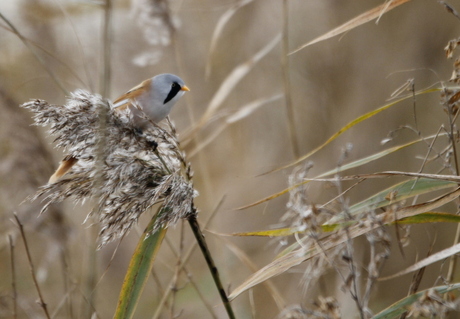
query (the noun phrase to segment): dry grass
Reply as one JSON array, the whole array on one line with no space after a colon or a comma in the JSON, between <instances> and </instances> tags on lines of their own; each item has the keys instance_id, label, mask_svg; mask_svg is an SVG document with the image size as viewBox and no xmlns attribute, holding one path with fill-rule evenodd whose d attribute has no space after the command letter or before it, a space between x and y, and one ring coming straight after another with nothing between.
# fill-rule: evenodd
<instances>
[{"instance_id":1,"label":"dry grass","mask_svg":"<svg viewBox=\"0 0 460 319\"><path fill-rule=\"evenodd\" d=\"M443 50L448 43L447 57L458 57L458 13L447 3L415 1L248 1L112 1L109 7L95 1L55 2L46 0L37 2L1 2L0 14L0 81L0 214L3 236L0 267L0 317L105 318L113 316L125 271L140 235L158 207L166 202L176 212L158 225L167 225L189 215L192 199L199 209L200 225L216 212L204 233L226 290L232 294L236 318L370 318L387 308L392 317L420 316L452 319L458 316L458 266L453 256L459 251L458 210L458 76L460 63L446 60ZM135 318L226 318L224 311L201 254L192 252L197 243L187 226L170 226L138 307ZM106 102L142 80L163 72L178 73L192 90L174 109L171 118L175 124L165 123L140 136L127 119L114 118ZM54 166L64 154L78 155L81 160L74 170L56 185L44 186ZM46 128L31 127L30 113L16 106L32 99L23 105L37 114L36 121ZM20 203L38 190L48 200ZM81 225L92 210L94 226ZM103 248L97 251L95 233L100 233ZM153 139L160 144L157 153L151 147ZM54 203L41 215L45 203ZM12 218L15 211L23 228ZM36 304L38 289L43 302ZM23 242L31 252L29 262ZM36 284L29 273L32 265ZM191 166L195 173L191 185Z\"/></svg>"}]
</instances>

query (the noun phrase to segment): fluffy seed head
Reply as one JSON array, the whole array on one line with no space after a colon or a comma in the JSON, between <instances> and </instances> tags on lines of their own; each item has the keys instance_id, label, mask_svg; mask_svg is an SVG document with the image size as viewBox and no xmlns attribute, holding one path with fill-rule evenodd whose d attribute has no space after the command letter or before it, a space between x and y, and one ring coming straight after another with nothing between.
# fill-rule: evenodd
<instances>
[{"instance_id":1,"label":"fluffy seed head","mask_svg":"<svg viewBox=\"0 0 460 319\"><path fill-rule=\"evenodd\" d=\"M52 203L61 202L69 197L79 202L94 197L96 204L88 215L95 214L101 225L99 240L99 248L115 239L123 236L137 221L140 215L157 203L161 203L170 212L159 217L156 228L167 226L193 213L193 199L197 194L191 181L192 173L179 146L174 126L168 121L163 127L153 124L140 133L135 127L130 112L114 112L110 106L110 101L104 99L99 95L94 95L82 90L76 90L64 105L54 105L42 100L35 100L21 105L33 112L36 125L49 125L51 134L55 136L56 146L65 150L69 156L79 159L71 170L58 181L41 187L33 199L43 196L46 202L42 212ZM155 142L159 146L154 148Z\"/></svg>"}]
</instances>

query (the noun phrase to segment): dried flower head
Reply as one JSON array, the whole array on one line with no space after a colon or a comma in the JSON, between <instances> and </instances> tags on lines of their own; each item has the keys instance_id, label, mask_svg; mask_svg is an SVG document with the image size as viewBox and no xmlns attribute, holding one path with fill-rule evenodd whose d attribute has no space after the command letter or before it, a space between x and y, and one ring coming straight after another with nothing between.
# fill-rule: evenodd
<instances>
[{"instance_id":1,"label":"dried flower head","mask_svg":"<svg viewBox=\"0 0 460 319\"><path fill-rule=\"evenodd\" d=\"M291 189L289 193L289 200L286 205L287 210L281 220L282 222L289 223L290 228L297 231L295 238L303 251L303 253L321 246L324 240L332 241L336 238L339 238L342 231L338 230L332 233L326 234L321 227L330 216L330 212L325 208L317 206L309 202L308 195L308 185L305 181L309 170L312 166L310 162L303 166L299 166L293 169L293 173L289 177L289 184ZM343 245L338 245L334 248L311 257L305 264L304 275L302 278L303 292L306 294L308 290L332 264L339 255L343 249Z\"/></svg>"},{"instance_id":2,"label":"dried flower head","mask_svg":"<svg viewBox=\"0 0 460 319\"><path fill-rule=\"evenodd\" d=\"M280 314L275 318L277 319L307 319L309 318L309 314L299 305L292 305L282 310Z\"/></svg>"},{"instance_id":3,"label":"dried flower head","mask_svg":"<svg viewBox=\"0 0 460 319\"><path fill-rule=\"evenodd\" d=\"M339 306L337 301L332 297L325 297L319 296L318 300L313 303L313 309L307 309L300 305L292 305L284 309L276 318L279 319L305 319L314 318L333 319L337 319L341 318Z\"/></svg>"},{"instance_id":4,"label":"dried flower head","mask_svg":"<svg viewBox=\"0 0 460 319\"><path fill-rule=\"evenodd\" d=\"M428 289L425 293L421 295L419 299L409 307L409 311L408 316L411 316L415 318L422 317L434 317L439 318L444 317L450 311L458 311L458 300L451 301L444 298L434 289Z\"/></svg>"},{"instance_id":5,"label":"dried flower head","mask_svg":"<svg viewBox=\"0 0 460 319\"><path fill-rule=\"evenodd\" d=\"M71 170L58 181L41 187L33 199L43 196L47 202L42 211L46 210L49 205L70 198L80 202L90 198L95 198L97 203L88 216L95 214L101 225L99 240L99 248L115 239L123 236L137 221L140 215L160 201L167 210L169 214L162 214L157 221L156 228L165 227L193 213L193 199L197 194L192 185L190 166L186 163L184 154L180 151L174 126L168 121L164 128L153 123L141 133L134 125L131 112L114 112L109 101L104 99L99 95L94 95L82 90L76 90L70 97L65 105L54 105L42 100L35 100L21 105L33 112L36 125L50 125L50 133L54 135L57 147L65 149L69 157L78 160Z\"/></svg>"},{"instance_id":6,"label":"dried flower head","mask_svg":"<svg viewBox=\"0 0 460 319\"><path fill-rule=\"evenodd\" d=\"M146 41L153 47L147 51L142 52L133 59L133 63L141 67L158 63L162 54L162 48L170 45L173 32L177 29L180 24L180 20L176 16L172 14L171 5L171 0L136 0L132 2L132 12L140 29L143 34Z\"/></svg>"},{"instance_id":7,"label":"dried flower head","mask_svg":"<svg viewBox=\"0 0 460 319\"><path fill-rule=\"evenodd\" d=\"M308 163L304 166L299 166L294 168L293 173L289 177L289 186L292 188L289 193L289 200L286 205L287 210L281 220L285 222L290 220L292 227L298 227L301 231L307 228L311 229L310 221L312 220L315 208L309 203L307 195L307 184L301 185L305 181L308 171L312 167L312 163Z\"/></svg>"}]
</instances>

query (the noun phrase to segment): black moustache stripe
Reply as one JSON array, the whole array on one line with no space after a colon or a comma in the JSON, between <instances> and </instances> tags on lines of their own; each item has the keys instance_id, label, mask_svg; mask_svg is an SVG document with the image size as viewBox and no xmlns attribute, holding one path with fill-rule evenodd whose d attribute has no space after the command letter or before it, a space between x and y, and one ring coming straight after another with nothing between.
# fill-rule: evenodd
<instances>
[{"instance_id":1,"label":"black moustache stripe","mask_svg":"<svg viewBox=\"0 0 460 319\"><path fill-rule=\"evenodd\" d=\"M176 82L175 81L171 87L170 91L167 96L165 100L164 99L164 104L165 104L174 98L181 89L181 86Z\"/></svg>"}]
</instances>

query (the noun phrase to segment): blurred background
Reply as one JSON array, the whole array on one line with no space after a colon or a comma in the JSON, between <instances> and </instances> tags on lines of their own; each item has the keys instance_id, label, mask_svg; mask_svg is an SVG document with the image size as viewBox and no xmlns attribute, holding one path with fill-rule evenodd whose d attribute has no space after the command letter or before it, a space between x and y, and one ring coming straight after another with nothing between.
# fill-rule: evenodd
<instances>
[{"instance_id":1,"label":"blurred background","mask_svg":"<svg viewBox=\"0 0 460 319\"><path fill-rule=\"evenodd\" d=\"M313 45L286 57L287 53L384 2L375 0L344 1L260 0L112 0L108 11L101 0L14 0L0 3L0 318L13 317L13 300L11 253L9 235L13 244L17 296L17 318L42 318L23 243L13 217L15 212L23 224L42 293L54 318L108 318L113 316L124 275L137 241L153 211L142 217L138 225L119 245L115 242L95 253L96 225L82 224L91 207L90 201L83 205L66 202L39 216L41 201L21 203L47 181L64 153L53 148L53 140L44 129L32 126L32 115L17 106L32 99L43 99L54 104L64 104L67 92L81 88L114 99L143 80L159 73L173 73L182 77L191 90L176 106L171 115L193 167L195 187L201 193L196 202L209 246L227 289L231 291L254 272L241 258L248 257L258 270L274 259L288 240L247 237L229 237L222 234L269 229L277 225L286 211L287 195L247 209L236 209L287 188L291 168L264 175L260 174L290 163L322 143L346 124L361 115L386 104L392 93L412 78L416 90L447 82L452 73L452 60L447 60L443 50L448 41L459 36L460 21L436 1L411 1L383 15L376 24L374 20L337 37ZM411 129L398 129L404 126L414 126L414 103L418 129L425 135L435 134L448 121L439 101L439 92L408 100L358 125L309 159L313 165L308 174L313 177L338 165L348 143L354 145L345 161L351 161L417 138ZM227 318L202 256L196 249L187 265L187 272L201 291L202 299L185 274L179 276L175 301L170 299L161 314L161 318L201 318ZM178 260L175 254L182 249L182 256L195 241L186 223L170 228L140 304L134 318L151 318L174 273ZM317 283L305 292L302 286L305 264L271 280L284 297L285 305L300 304L308 308L320 296L335 296L344 319L356 316L356 307L333 270L326 271ZM426 255L432 242L436 251L452 244L456 225L413 226L409 246L402 255L394 242L392 253L383 270L384 275L392 274ZM233 304L238 318L275 318L282 310L262 284L236 298ZM353 174L388 170L419 171L427 146L419 145L348 173ZM411 275L378 284L372 295L371 310L377 312L406 295L411 280ZM337 195L337 190L325 184L316 183L309 186L307 197L312 204L324 203ZM398 181L384 179L352 191L347 196L350 202L361 200ZM426 270L420 289L433 286L448 267L440 263ZM192 131L217 95L225 99L192 137ZM233 123L228 117L258 101L253 111ZM249 71L232 87L226 82L234 71ZM358 239L355 259L365 265L366 253ZM384 146L379 143L393 131L392 142ZM427 167L425 172L436 173L440 167ZM460 1L450 1L451 6L460 8ZM456 212L453 203L444 211Z\"/></svg>"}]
</instances>

